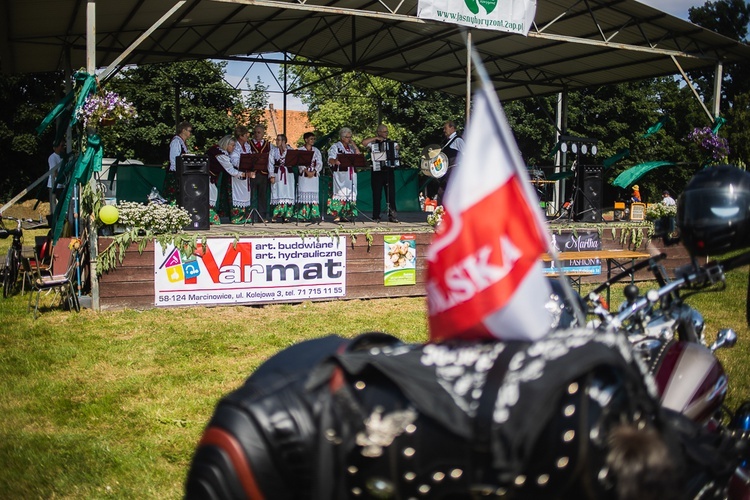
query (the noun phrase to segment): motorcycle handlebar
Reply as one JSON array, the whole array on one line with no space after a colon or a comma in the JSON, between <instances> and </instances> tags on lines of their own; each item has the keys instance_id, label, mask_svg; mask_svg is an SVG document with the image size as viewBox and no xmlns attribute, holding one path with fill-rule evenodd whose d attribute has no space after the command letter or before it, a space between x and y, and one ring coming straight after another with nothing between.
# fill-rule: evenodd
<instances>
[{"instance_id":1,"label":"motorcycle handlebar","mask_svg":"<svg viewBox=\"0 0 750 500\"><path fill-rule=\"evenodd\" d=\"M666 284L657 290L651 290L615 316L610 325L619 330L623 322L638 312L657 302L662 298L681 288L711 285L724 280L725 273L734 269L750 264L750 251L721 261L715 261L703 266L689 266L684 273L680 272L680 277ZM639 264L650 264L651 258Z\"/></svg>"},{"instance_id":2,"label":"motorcycle handlebar","mask_svg":"<svg viewBox=\"0 0 750 500\"><path fill-rule=\"evenodd\" d=\"M632 274L645 268L649 267L666 258L666 253L661 253L634 264L629 268L612 277L594 289L592 293L599 294L608 288L613 284L622 280L628 277Z\"/></svg>"}]
</instances>

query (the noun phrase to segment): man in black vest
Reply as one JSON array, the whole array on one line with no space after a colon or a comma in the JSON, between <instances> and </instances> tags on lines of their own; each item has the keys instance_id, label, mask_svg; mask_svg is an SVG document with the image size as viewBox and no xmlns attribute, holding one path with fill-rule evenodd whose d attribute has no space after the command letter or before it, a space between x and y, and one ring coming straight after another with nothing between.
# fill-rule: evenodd
<instances>
[{"instance_id":1,"label":"man in black vest","mask_svg":"<svg viewBox=\"0 0 750 500\"><path fill-rule=\"evenodd\" d=\"M380 222L381 204L381 198L384 188L386 188L386 201L388 212L388 218L390 222L399 222L397 218L396 203L396 192L394 168L398 165L399 160L397 156L392 162L387 159L380 160L375 158L383 158L386 150L382 146L387 143L397 151L399 145L388 139L388 127L384 124L380 124L377 129L376 136L364 139L362 143L363 147L369 147L372 153L372 166L371 180L373 211L373 217L374 222ZM377 152L381 156L376 156Z\"/></svg>"},{"instance_id":2,"label":"man in black vest","mask_svg":"<svg viewBox=\"0 0 750 500\"><path fill-rule=\"evenodd\" d=\"M437 196L438 205L441 205L443 201L443 195L451 174L453 168L458 167L458 159L460 152L464 149L465 143L463 139L457 134L455 121L449 120L444 123L443 129L446 141L441 149L447 155L449 162L449 168L445 175L439 181L439 186Z\"/></svg>"}]
</instances>

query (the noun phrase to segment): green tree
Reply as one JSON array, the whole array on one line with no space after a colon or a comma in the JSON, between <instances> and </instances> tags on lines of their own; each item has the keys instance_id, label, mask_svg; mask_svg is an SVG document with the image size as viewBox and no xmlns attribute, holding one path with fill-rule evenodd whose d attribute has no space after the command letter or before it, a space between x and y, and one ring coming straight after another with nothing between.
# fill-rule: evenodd
<instances>
[{"instance_id":1,"label":"green tree","mask_svg":"<svg viewBox=\"0 0 750 500\"><path fill-rule=\"evenodd\" d=\"M723 73L721 114L729 120L719 133L729 140L730 150L729 162L746 165L750 159L750 109L750 62L745 61L726 66ZM750 23L750 3L739 0L719 0L714 2L708 0L704 6L689 8L689 18L694 23L733 39L746 43L748 42L748 27ZM712 72L696 72L690 74L696 79L708 103L711 97Z\"/></svg>"},{"instance_id":2,"label":"green tree","mask_svg":"<svg viewBox=\"0 0 750 500\"><path fill-rule=\"evenodd\" d=\"M236 117L236 125L245 125L251 128L257 124L262 124L268 128L268 125L264 117L265 110L268 106L269 97L268 90L268 85L264 85L259 77L251 88L249 79L246 80L249 90L244 97L244 110Z\"/></svg>"},{"instance_id":3,"label":"green tree","mask_svg":"<svg viewBox=\"0 0 750 500\"><path fill-rule=\"evenodd\" d=\"M329 135L332 143L338 139L339 128L346 126L352 128L355 142L361 143L364 138L374 135L379 122L388 125L391 137L400 144L401 165L419 168L421 150L430 143L442 142L442 125L445 120L454 119L461 127L464 123L465 99L437 92L425 90L388 79L359 72L344 72L330 68L293 66L289 69L299 90L294 94L308 106L310 121L321 136Z\"/></svg>"},{"instance_id":4,"label":"green tree","mask_svg":"<svg viewBox=\"0 0 750 500\"><path fill-rule=\"evenodd\" d=\"M693 23L735 40L747 43L748 27L750 20L750 4L741 0L719 0L714 2L708 1L702 6L689 8L689 18ZM726 112L732 105L735 96L750 91L750 64L743 62L727 65L724 69L722 87L722 112ZM713 71L695 72L698 77L705 94L710 97L713 75Z\"/></svg>"},{"instance_id":5,"label":"green tree","mask_svg":"<svg viewBox=\"0 0 750 500\"><path fill-rule=\"evenodd\" d=\"M47 158L51 153L55 132L54 127L49 127L41 137L37 136L34 129L64 94L64 79L62 73L45 73L43 74L10 75L0 74L0 109L4 110L0 115L0 183L0 200L6 201L26 187L34 180L47 171ZM41 199L46 200L46 181L42 191Z\"/></svg>"},{"instance_id":6,"label":"green tree","mask_svg":"<svg viewBox=\"0 0 750 500\"><path fill-rule=\"evenodd\" d=\"M193 126L193 137L189 146L195 148L197 152L203 152L224 135L232 132L243 108L240 91L231 87L223 78L226 62L196 61L146 65L127 69L104 85L107 89L116 91L133 102L138 110L138 118L129 123L101 129L106 156L125 156L140 159L149 164L163 164L167 157L168 145L174 134L176 124L184 120L190 121Z\"/></svg>"}]
</instances>

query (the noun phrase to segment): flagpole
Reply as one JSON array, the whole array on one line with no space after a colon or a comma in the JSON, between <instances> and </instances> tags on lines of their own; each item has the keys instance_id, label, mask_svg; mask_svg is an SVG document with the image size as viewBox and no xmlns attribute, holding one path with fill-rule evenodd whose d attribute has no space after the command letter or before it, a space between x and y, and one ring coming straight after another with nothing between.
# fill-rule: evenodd
<instances>
[{"instance_id":1,"label":"flagpole","mask_svg":"<svg viewBox=\"0 0 750 500\"><path fill-rule=\"evenodd\" d=\"M471 85L472 63L472 55L473 51L472 40L472 34L470 30L467 30L466 34L467 54L467 62L466 85L466 98L465 121L467 124L470 118L471 96Z\"/></svg>"},{"instance_id":2,"label":"flagpole","mask_svg":"<svg viewBox=\"0 0 750 500\"><path fill-rule=\"evenodd\" d=\"M579 326L584 327L586 324L586 319L576 295L569 281L563 273L557 250L551 244L549 236L549 231L546 222L537 211L533 213L537 218L538 224L545 229L547 236L545 240L547 248L547 252L552 258L553 264L558 271L558 275L563 285L567 300L572 306ZM479 77L480 88L484 91L490 91L495 92L494 86L489 78L485 68L479 55L470 43L470 33L467 35L465 30L465 36L467 47L474 65L474 69ZM513 169L522 181L522 187L528 200L534 199L537 196L532 192L530 179L525 169L521 169L519 162L511 161ZM499 110L499 101L496 97L495 99L488 99L488 103L493 112L494 116L505 116L501 107Z\"/></svg>"}]
</instances>

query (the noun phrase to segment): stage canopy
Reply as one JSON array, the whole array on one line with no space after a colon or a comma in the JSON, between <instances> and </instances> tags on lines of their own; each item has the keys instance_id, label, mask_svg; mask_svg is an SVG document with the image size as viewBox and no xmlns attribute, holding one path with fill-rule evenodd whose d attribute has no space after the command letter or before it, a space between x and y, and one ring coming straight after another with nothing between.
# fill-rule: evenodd
<instances>
[{"instance_id":1,"label":"stage canopy","mask_svg":"<svg viewBox=\"0 0 750 500\"><path fill-rule=\"evenodd\" d=\"M245 59L257 54L283 53L308 59L308 63L364 72L458 95L466 94L466 44L459 26L417 18L417 0L120 0L96 2L96 64L100 67L109 65L172 8L176 9L125 58L122 64L139 64L196 59ZM528 37L495 31L471 30L472 43L479 52L502 100L506 100L678 73L680 67L686 71L702 68L713 69L719 64L750 60L749 47L632 0L538 0L536 18ZM0 56L0 68L7 73L25 73L86 67L86 0L5 0L0 29L3 41Z\"/></svg>"}]
</instances>

